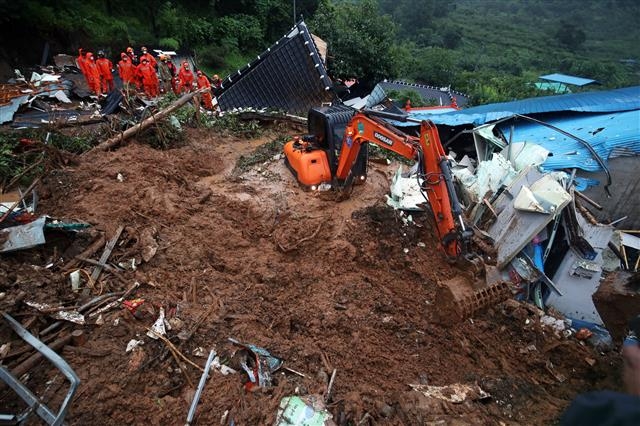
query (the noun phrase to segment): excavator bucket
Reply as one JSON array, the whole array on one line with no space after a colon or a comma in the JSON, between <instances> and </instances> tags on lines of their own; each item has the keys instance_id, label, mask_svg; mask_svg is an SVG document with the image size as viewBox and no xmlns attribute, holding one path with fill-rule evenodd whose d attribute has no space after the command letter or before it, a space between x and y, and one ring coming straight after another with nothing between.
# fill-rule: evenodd
<instances>
[{"instance_id":1,"label":"excavator bucket","mask_svg":"<svg viewBox=\"0 0 640 426\"><path fill-rule=\"evenodd\" d=\"M454 324L470 317L485 308L501 303L512 295L509 284L504 280L494 266L484 266L484 271L478 276L471 276L467 274L461 274L449 279L438 282L436 297L437 312L434 319L440 324Z\"/></svg>"}]
</instances>

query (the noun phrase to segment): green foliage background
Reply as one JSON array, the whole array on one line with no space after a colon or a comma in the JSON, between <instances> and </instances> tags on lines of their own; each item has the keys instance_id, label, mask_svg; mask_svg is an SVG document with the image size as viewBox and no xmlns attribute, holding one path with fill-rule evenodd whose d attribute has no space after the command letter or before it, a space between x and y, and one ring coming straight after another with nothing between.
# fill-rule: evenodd
<instances>
[{"instance_id":1,"label":"green foliage background","mask_svg":"<svg viewBox=\"0 0 640 426\"><path fill-rule=\"evenodd\" d=\"M420 83L452 87L471 95L474 103L494 102L542 94L531 86L540 74L559 72L597 79L607 88L637 85L640 81L640 1L630 0L295 0L297 18L302 14L311 30L329 44L328 68L334 78L356 77L370 88L382 78L397 78ZM289 31L293 24L293 0L28 0L22 1L0 0L0 27L4 42L0 48L0 58L11 67L39 63L44 41L50 42L52 53L75 53L80 46L94 50L104 49L114 58L129 45L193 50L204 70L224 75L242 66Z\"/></svg>"}]
</instances>

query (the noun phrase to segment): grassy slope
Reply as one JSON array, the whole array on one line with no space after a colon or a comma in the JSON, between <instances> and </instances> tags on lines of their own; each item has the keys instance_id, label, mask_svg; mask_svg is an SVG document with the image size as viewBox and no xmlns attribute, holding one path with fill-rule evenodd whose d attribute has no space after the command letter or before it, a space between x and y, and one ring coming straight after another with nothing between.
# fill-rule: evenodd
<instances>
[{"instance_id":1,"label":"grassy slope","mask_svg":"<svg viewBox=\"0 0 640 426\"><path fill-rule=\"evenodd\" d=\"M607 67L620 67L626 75L624 83L639 83L638 72L621 65L618 60L629 58L640 59L640 2L588 0L577 1L565 0L528 1L520 0L456 0L457 7L445 18L435 20L436 27L457 27L463 36L461 45L456 49L459 57L478 70L489 69L517 75L523 72L549 73L571 68L575 71L582 68L585 72L607 74ZM578 48L571 50L560 44L555 36L562 20L571 23L586 33L586 42ZM595 78L606 78L608 75L584 75ZM611 84L621 83L619 78ZM577 63L587 63L578 67Z\"/></svg>"}]
</instances>

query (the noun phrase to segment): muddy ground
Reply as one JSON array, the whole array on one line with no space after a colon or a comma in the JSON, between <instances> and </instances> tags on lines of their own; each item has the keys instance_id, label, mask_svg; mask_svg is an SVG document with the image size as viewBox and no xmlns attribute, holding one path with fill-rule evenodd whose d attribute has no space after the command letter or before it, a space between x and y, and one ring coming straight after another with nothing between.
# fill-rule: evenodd
<instances>
[{"instance_id":1,"label":"muddy ground","mask_svg":"<svg viewBox=\"0 0 640 426\"><path fill-rule=\"evenodd\" d=\"M371 163L367 184L356 187L350 199L337 204L329 194L303 192L279 158L238 171L236 162L273 138L270 134L254 140L226 137L202 130L190 129L185 147L161 151L135 141L114 151L79 157L69 167L49 173L40 184L40 213L59 219L84 221L93 225L92 230L74 235L50 232L46 246L2 256L0 264L0 306L37 334L54 321L22 304L26 300L69 306L79 305L100 293L124 291L137 280L142 286L127 299L144 298L135 315L119 306L84 326L69 324L57 335L40 336L50 340L76 329L84 330L86 341L60 351L82 380L66 420L72 425L183 424L201 372L185 362L183 374L163 342L144 336L163 306L173 327L167 336L186 357L203 367L209 349L215 348L223 362L233 365L236 347L228 341L230 337L265 348L285 360L284 366L304 374L304 378L283 369L273 375L274 386L246 392L244 374L224 375L215 370L202 395L195 424L221 424L222 416L238 425L273 425L281 397L296 394L325 394L332 370L337 373L327 406L337 424L553 424L576 394L593 389L618 389L620 385L620 360L614 352L602 353L572 337L560 337L540 325L536 311L514 303L495 306L460 324L439 325L434 322L436 281L457 274L439 255L428 214L413 214L414 223L406 224L383 200L396 165ZM113 264L139 262L136 270L120 271L121 280L106 271L93 289L72 293L68 275L74 257L102 235L109 239L120 225L125 227L110 259ZM408 384L448 385L457 383L480 385L492 398L456 404L426 397L411 389ZM54 407L60 403L67 386L62 376L44 364L31 369L25 382ZM17 408L18 399L5 389L0 390L0 407ZM3 324L1 341L11 340L13 353L23 345ZM126 354L125 349L130 339L143 339L145 344ZM20 362L20 355L4 360L11 367ZM90 274L92 265L80 264ZM102 248L91 258L99 259Z\"/></svg>"}]
</instances>

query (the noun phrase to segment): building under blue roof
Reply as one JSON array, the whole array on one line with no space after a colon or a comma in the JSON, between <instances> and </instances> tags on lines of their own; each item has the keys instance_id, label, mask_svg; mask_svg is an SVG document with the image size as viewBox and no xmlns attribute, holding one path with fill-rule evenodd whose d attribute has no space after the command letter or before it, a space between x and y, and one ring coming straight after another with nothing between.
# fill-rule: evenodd
<instances>
[{"instance_id":1,"label":"building under blue roof","mask_svg":"<svg viewBox=\"0 0 640 426\"><path fill-rule=\"evenodd\" d=\"M410 118L419 120L428 119L437 125L457 126L466 125L478 126L512 116L517 114L526 115L566 111L590 113L604 113L628 111L640 109L640 86L635 86L613 90L586 92L571 94L531 98L509 102L489 104L438 115L427 115L418 111L409 113ZM408 123L393 123L398 126L411 126L416 124Z\"/></svg>"},{"instance_id":2,"label":"building under blue roof","mask_svg":"<svg viewBox=\"0 0 640 426\"><path fill-rule=\"evenodd\" d=\"M596 80L579 77L567 75L556 73L550 74L538 77L543 80L571 85L582 87L591 84L600 84Z\"/></svg>"},{"instance_id":3,"label":"building under blue roof","mask_svg":"<svg viewBox=\"0 0 640 426\"><path fill-rule=\"evenodd\" d=\"M573 113L547 117L544 121L589 143L598 156L606 162L610 158L623 155L640 155L640 109L622 112L604 113ZM512 143L521 142L532 143L543 147L552 153L542 165L544 169L553 170L577 168L587 171L598 171L602 169L590 151L581 143L551 128L527 121L517 120L514 127ZM497 126L504 136L506 140L510 140L511 126L514 122L510 121L502 123Z\"/></svg>"}]
</instances>

